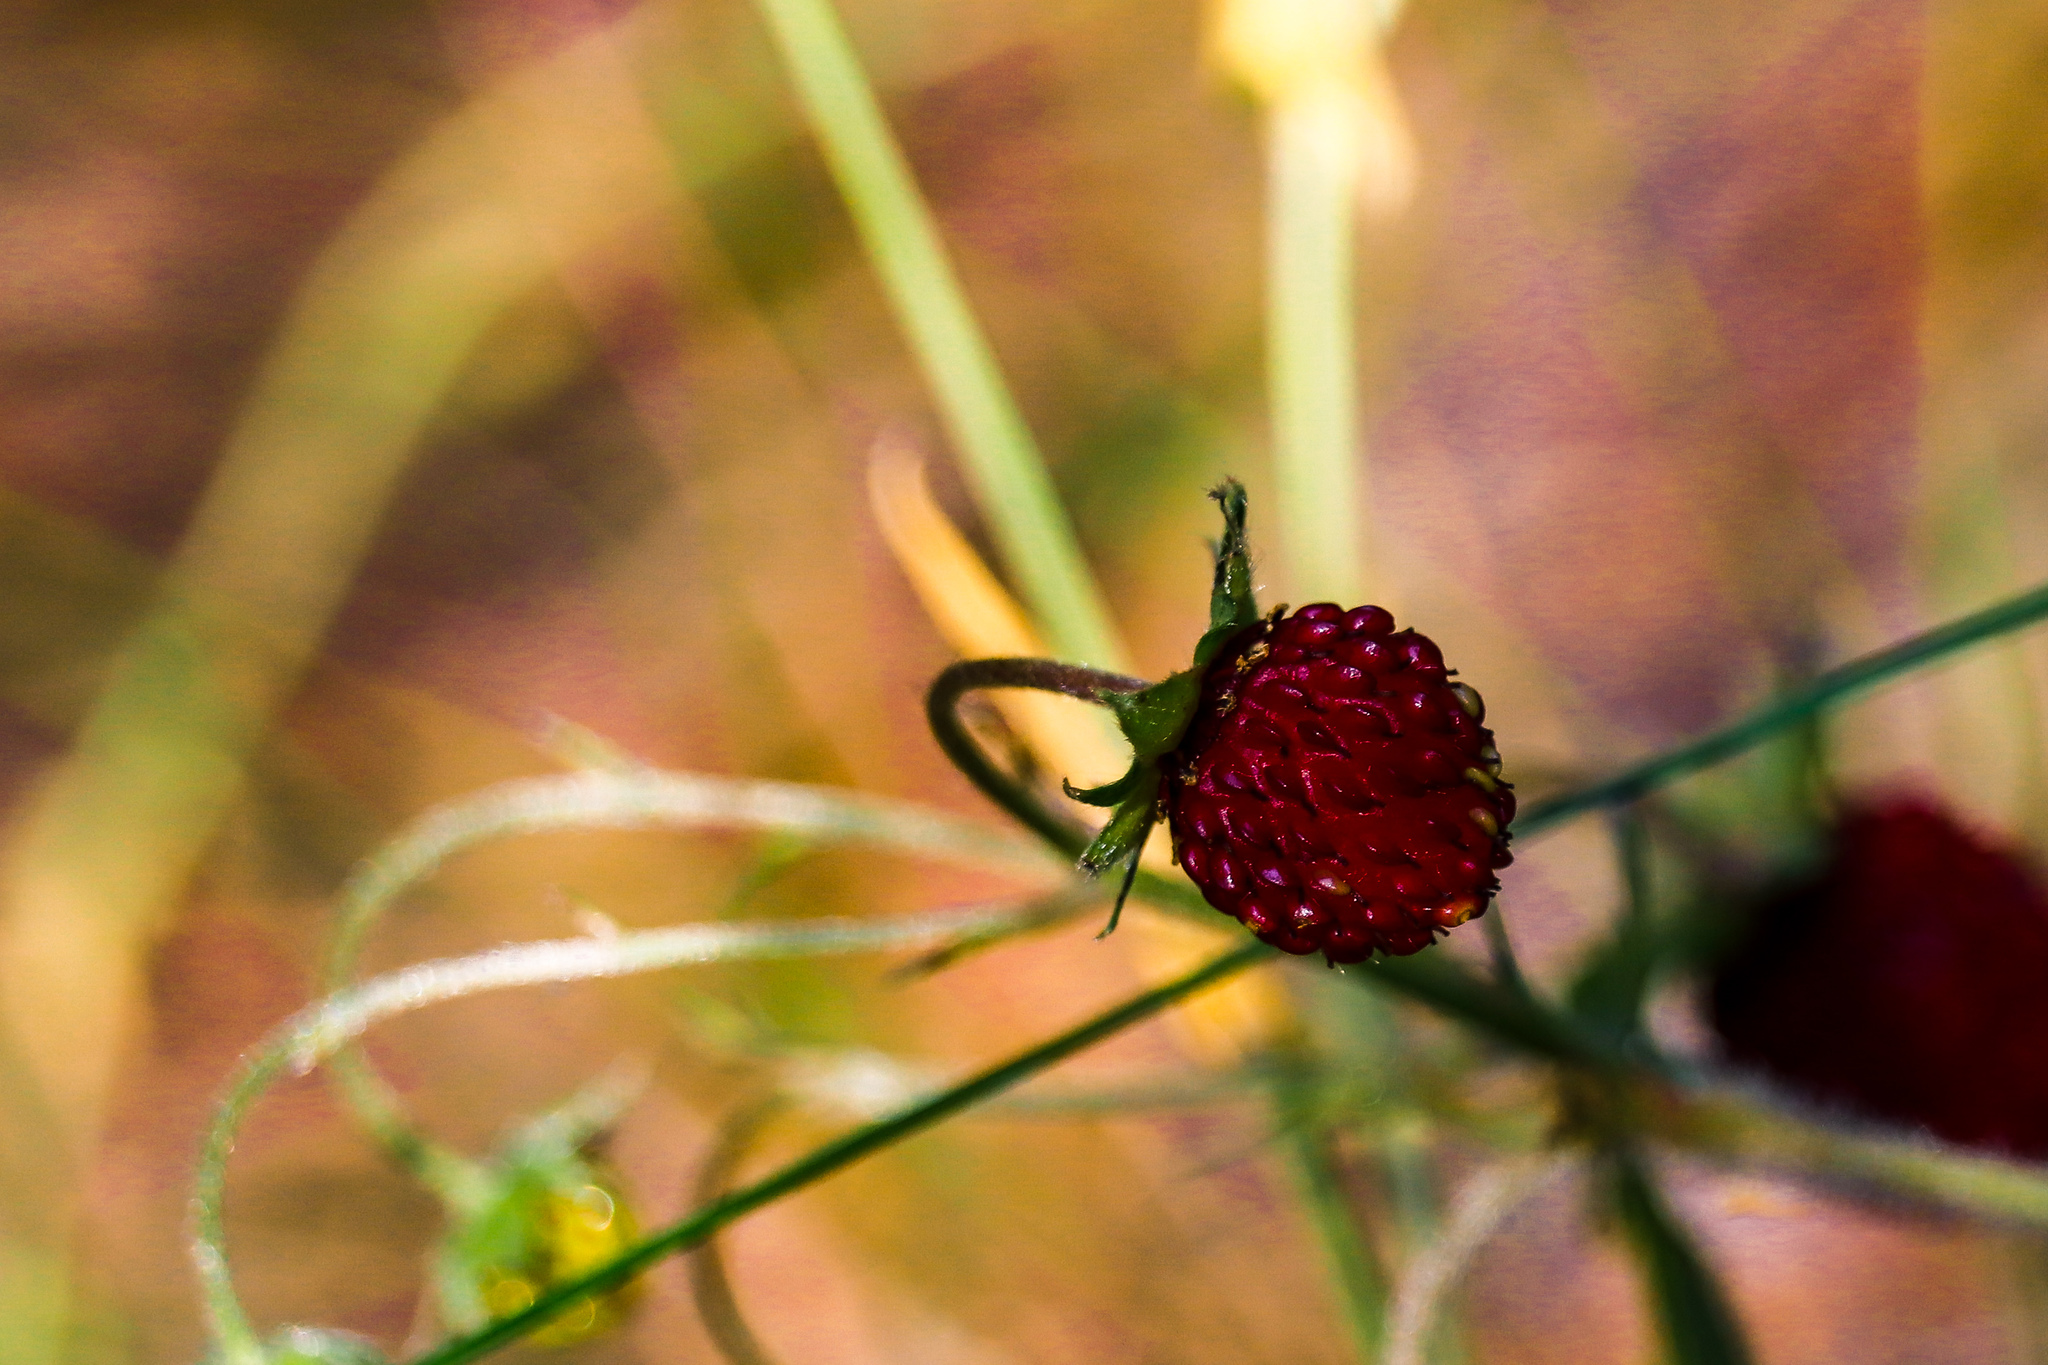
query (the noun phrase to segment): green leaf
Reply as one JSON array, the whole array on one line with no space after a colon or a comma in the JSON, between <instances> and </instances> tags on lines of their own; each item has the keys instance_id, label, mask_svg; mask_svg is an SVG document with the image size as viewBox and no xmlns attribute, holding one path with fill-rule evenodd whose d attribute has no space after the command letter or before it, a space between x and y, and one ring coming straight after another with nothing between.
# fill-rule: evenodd
<instances>
[{"instance_id":1,"label":"green leaf","mask_svg":"<svg viewBox=\"0 0 2048 1365\"><path fill-rule=\"evenodd\" d=\"M1720 1284L1701 1258L1689 1235L1675 1219L1636 1153L1623 1150L1611 1154L1615 1210L1643 1271L1671 1365L1752 1365L1753 1358Z\"/></svg>"},{"instance_id":2,"label":"green leaf","mask_svg":"<svg viewBox=\"0 0 2048 1365\"><path fill-rule=\"evenodd\" d=\"M1665 957L1665 945L1647 922L1625 918L1610 937L1597 946L1571 987L1568 998L1573 1012L1599 1030L1625 1043L1642 1037L1642 1010L1650 982Z\"/></svg>"},{"instance_id":3,"label":"green leaf","mask_svg":"<svg viewBox=\"0 0 2048 1365\"><path fill-rule=\"evenodd\" d=\"M1140 834L1127 860L1124 874L1109 917L1104 927L1096 937L1098 941L1114 933L1120 922L1121 914L1133 887L1149 829L1149 823L1145 833Z\"/></svg>"},{"instance_id":4,"label":"green leaf","mask_svg":"<svg viewBox=\"0 0 2048 1365\"><path fill-rule=\"evenodd\" d=\"M1197 670L1209 663L1235 635L1259 622L1260 616L1253 589L1251 568L1245 534L1249 500L1241 483L1233 478L1225 480L1209 494L1220 505L1224 518L1224 535L1216 547L1209 627L1194 651Z\"/></svg>"}]
</instances>

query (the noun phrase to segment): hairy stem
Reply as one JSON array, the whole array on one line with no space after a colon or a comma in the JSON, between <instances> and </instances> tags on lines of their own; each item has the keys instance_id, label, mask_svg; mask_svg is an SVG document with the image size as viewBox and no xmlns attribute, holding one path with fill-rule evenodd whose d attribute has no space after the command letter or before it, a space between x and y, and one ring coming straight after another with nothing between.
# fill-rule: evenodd
<instances>
[{"instance_id":1,"label":"hairy stem","mask_svg":"<svg viewBox=\"0 0 2048 1365\"><path fill-rule=\"evenodd\" d=\"M2048 1175L2038 1166L1871 1127L1860 1132L1763 1101L1759 1096L1728 1087L1704 1087L1681 1091L1646 1078L1631 1087L1625 1102L1633 1106L1635 1126L1649 1135L1730 1164L1781 1170L1847 1189L1877 1190L2002 1224L2048 1228Z\"/></svg>"},{"instance_id":2,"label":"hairy stem","mask_svg":"<svg viewBox=\"0 0 2048 1365\"><path fill-rule=\"evenodd\" d=\"M1425 1349L1445 1299L1453 1292L1474 1257L1501 1222L1545 1182L1564 1168L1565 1158L1544 1154L1520 1158L1476 1172L1459 1188L1440 1232L1403 1270L1390 1310L1390 1324L1384 1365L1424 1365Z\"/></svg>"},{"instance_id":3,"label":"hairy stem","mask_svg":"<svg viewBox=\"0 0 2048 1365\"><path fill-rule=\"evenodd\" d=\"M350 986L364 941L386 910L455 855L478 845L523 835L577 829L752 829L824 843L867 843L981 867L993 865L1045 872L1048 861L1026 841L890 799L814 786L658 770L616 762L602 769L501 783L436 808L362 864L341 892L325 973L325 986L332 993ZM406 1116L395 1094L360 1050L351 1046L334 1059L333 1075L352 1111L393 1159L456 1204L478 1184L477 1164L421 1133ZM984 933L1001 934L1030 917L990 920ZM963 922L962 934L982 932ZM586 746L595 737L576 735Z\"/></svg>"}]
</instances>

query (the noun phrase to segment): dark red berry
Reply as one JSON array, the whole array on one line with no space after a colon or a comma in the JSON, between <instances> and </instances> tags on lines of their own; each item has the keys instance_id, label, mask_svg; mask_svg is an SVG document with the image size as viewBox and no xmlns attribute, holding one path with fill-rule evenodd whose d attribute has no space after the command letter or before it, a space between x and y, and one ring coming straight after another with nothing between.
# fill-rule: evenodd
<instances>
[{"instance_id":1,"label":"dark red berry","mask_svg":"<svg viewBox=\"0 0 2048 1365\"><path fill-rule=\"evenodd\" d=\"M1852 812L1836 826L1823 870L1763 904L1744 943L1718 973L1712 992L1712 1019L1733 1058L1758 1066L1817 1098L1929 1130L1941 1138L2031 1157L2048 1157L2048 909L2041 881L2015 857L1982 841L1929 802L1900 800Z\"/></svg>"},{"instance_id":2,"label":"dark red berry","mask_svg":"<svg viewBox=\"0 0 2048 1365\"><path fill-rule=\"evenodd\" d=\"M1449 679L1439 649L1423 635L1394 629L1393 617L1378 607L1341 608L1323 602L1248 629L1219 654L1204 674L1201 704L1181 744L1166 760L1162 796L1178 861L1209 902L1275 946L1298 955L1321 951L1335 964L1417 952L1445 930L1483 913L1505 865L1514 804L1475 690Z\"/></svg>"}]
</instances>

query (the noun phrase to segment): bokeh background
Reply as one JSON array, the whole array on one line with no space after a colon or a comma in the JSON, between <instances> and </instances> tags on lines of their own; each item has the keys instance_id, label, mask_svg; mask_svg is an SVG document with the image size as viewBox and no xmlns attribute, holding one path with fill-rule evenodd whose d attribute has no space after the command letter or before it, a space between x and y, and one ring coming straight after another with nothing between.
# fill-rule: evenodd
<instances>
[{"instance_id":1,"label":"bokeh background","mask_svg":"<svg viewBox=\"0 0 2048 1365\"><path fill-rule=\"evenodd\" d=\"M547 718L562 717L659 766L851 786L998 821L925 736L922 687L954 654L876 522L868 466L878 439L925 453L937 503L987 552L988 534L756 10L742 1L14 0L0 20L0 796L7 810L0 1336L23 1361L192 1362L203 1342L182 1240L193 1152L210 1103L243 1049L314 994L331 896L352 864L437 801L564 765ZM1410 0L1383 46L1414 154L1413 195L1360 216L1356 321L1373 597L1428 633L1486 694L1511 774L1532 787L1602 771L1728 716L1774 684L2048 576L2048 19L2009 0L1778 0L1772 4ZM851 0L841 7L1142 673L1177 668L1204 622L1210 482L1234 472L1269 501L1259 105L1220 65L1200 6L1115 0ZM739 1300L776 1359L818 1361L1337 1361L1353 1358L1267 1109L1232 1097L1201 1106L976 1115L746 1222L726 1242ZM381 1030L374 1049L431 1130L472 1151L627 1055L653 1076L607 1147L648 1223L682 1210L719 1118L752 1092L767 1054L871 1048L946 1072L992 1058L1126 993L1188 944L1144 919L1103 945L1078 924L903 986L874 958L702 970L460 1003ZM2021 1234L1768 1178L1677 1166L1677 1193L1770 1363L2035 1360L2041 1253ZM538 837L464 857L378 933L372 966L572 931L586 902L629 926L729 915L885 914L1015 891L998 877L727 834ZM436 1213L313 1077L287 1083L257 1113L234 1164L229 1231L254 1316L353 1328L395 1350L413 1331ZM2042 646L2018 643L1858 706L1832 725L1832 761L1847 786L1930 790L2009 843L2045 841ZM1634 1362L1654 1352L1627 1258L1568 1177L1518 1211L1478 1261L1461 1305L1470 1361ZM1538 981L1558 981L1614 904L1610 859L1593 828L1551 838L1511 869L1505 901ZM631 1325L562 1359L717 1361L674 1264L657 1271ZM1214 1065L1222 1042L1168 1020L1090 1054L1064 1078L1113 1085ZM1769 852L1772 818L1734 777L1696 794L1735 845ZM193 657L234 661L195 701L150 671ZM1424 1131L1444 1182L1480 1160L1470 1139ZM765 1145L787 1153L826 1127L794 1119ZM160 591L199 603L163 637ZM1270 563L1270 601L1315 591ZM1359 1178L1366 1224L1397 1222Z\"/></svg>"}]
</instances>

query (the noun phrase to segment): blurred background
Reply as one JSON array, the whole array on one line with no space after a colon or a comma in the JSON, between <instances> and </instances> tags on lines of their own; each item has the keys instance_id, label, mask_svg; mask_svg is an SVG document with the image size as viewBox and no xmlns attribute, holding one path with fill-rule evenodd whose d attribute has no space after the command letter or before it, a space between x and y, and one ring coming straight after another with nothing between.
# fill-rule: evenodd
<instances>
[{"instance_id":1,"label":"blurred background","mask_svg":"<svg viewBox=\"0 0 2048 1365\"><path fill-rule=\"evenodd\" d=\"M0 16L0 764L9 853L0 928L0 1337L22 1361L192 1362L204 1343L183 1241L192 1158L211 1103L243 1050L316 993L332 898L350 866L427 809L493 781L563 770L559 716L658 766L853 787L1000 824L925 735L922 688L960 649L876 516L869 464L878 442L925 457L933 502L999 570L1004 564L757 9L741 0L14 0ZM1406 172L1367 177L1355 230L1359 506L1371 551L1343 575L1432 637L1486 699L1511 775L1533 789L1604 771L1731 715L1775 685L2048 576L2048 17L2018 2L1412 0L1383 28L1380 123ZM1275 536L1265 332L1265 110L1200 6L1111 0L848 0L839 7L1045 458L1137 672L1180 668L1206 620L1208 485L1233 472L1251 486L1255 550ZM796 1362L1356 1360L1268 1108L1229 1094L1204 1104L1018 1108L971 1116L744 1223L725 1242L734 1291L770 1356ZM951 1073L1079 1019L1212 941L1142 919L1104 944L1089 919L904 985L876 958L733 966L464 1001L380 1029L372 1047L428 1130L473 1153L626 1056L651 1076L604 1146L646 1226L683 1211L720 1121L758 1089L764 1058L869 1049ZM2031 1236L1771 1178L1676 1165L1674 1190L1769 1363L2034 1360L2042 1258ZM1017 892L1014 877L728 833L551 834L467 854L403 903L369 945L372 968L576 930L582 905L633 927L723 916L881 915ZM284 1083L255 1113L232 1168L228 1230L253 1317L357 1330L394 1352L415 1333L437 1212L314 1076ZM1925 791L2009 847L2048 842L2042 642L2003 645L1838 716L1829 758L1845 789ZM1656 1350L1626 1256L1566 1175L1515 1211L1473 1266L1450 1359L1636 1362ZM1527 848L1503 899L1538 984L1562 981L1617 898L1597 823ZM1245 1041L1169 1020L1114 1041L1056 1078L1107 1092L1224 1064ZM556 1354L602 1362L723 1360L669 1263L622 1327ZM1766 861L1786 831L1737 770L1688 789L1727 846ZM1379 1168L1388 1145L1339 1133L1360 1222L1399 1261ZM1428 1205L1485 1147L1409 1109L1400 1140L1432 1155ZM1261 579L1269 603L1327 591L1277 553ZM1411 1047L1465 1065L1457 1037L1402 1012ZM1709 1048L1682 985L1660 1006L1672 1037ZM1511 1065L1486 1072L1512 1112L1544 1112ZM798 1116L761 1139L791 1153L831 1124ZM1391 1064L1370 1047L1352 1057L1369 1106Z\"/></svg>"}]
</instances>

